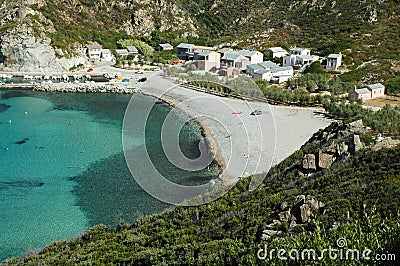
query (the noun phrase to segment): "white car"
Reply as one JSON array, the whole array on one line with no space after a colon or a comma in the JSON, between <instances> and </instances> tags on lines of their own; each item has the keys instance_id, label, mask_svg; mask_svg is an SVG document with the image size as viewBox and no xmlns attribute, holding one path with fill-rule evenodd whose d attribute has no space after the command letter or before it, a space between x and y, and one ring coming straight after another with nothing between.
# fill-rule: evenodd
<instances>
[{"instance_id":1,"label":"white car","mask_svg":"<svg viewBox=\"0 0 400 266\"><path fill-rule=\"evenodd\" d=\"M143 70L138 70L134 73L139 74L143 74L144 73Z\"/></svg>"}]
</instances>

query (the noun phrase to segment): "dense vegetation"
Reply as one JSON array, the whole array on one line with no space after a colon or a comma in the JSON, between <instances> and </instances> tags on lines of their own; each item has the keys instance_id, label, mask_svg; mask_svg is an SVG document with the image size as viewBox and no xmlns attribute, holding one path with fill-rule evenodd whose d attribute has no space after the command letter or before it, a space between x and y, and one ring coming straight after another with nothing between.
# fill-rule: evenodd
<instances>
[{"instance_id":1,"label":"dense vegetation","mask_svg":"<svg viewBox=\"0 0 400 266\"><path fill-rule=\"evenodd\" d=\"M346 248L371 249L373 254L388 253L399 255L400 243L398 236L400 232L399 222L400 190L400 147L373 152L367 149L361 150L344 162L335 165L330 169L319 171L309 176L300 176L298 172L304 153L314 151L320 146L327 145L322 141L318 143L309 143L270 171L261 186L252 192L248 191L249 178L241 179L231 190L218 200L196 207L177 207L161 214L143 217L131 225L122 222L115 231L103 225L95 226L79 237L70 242L62 241L56 242L45 248L42 252L19 259L9 260L9 264L19 263L23 265L52 264L118 264L129 263L137 265L162 264L186 265L190 264L209 265L269 265L273 262L279 265L286 264L277 258L262 260L257 259L257 251L262 248L272 249L313 248L319 251L330 246L336 247L336 240L341 237L345 237L348 243ZM316 216L308 223L298 225L296 231L287 231L287 224L282 224L281 229L283 234L269 240L262 240L261 233L267 224L275 219L282 201L292 202L298 194L312 195L327 205L327 211ZM335 260L335 264L362 264L364 261L341 261ZM326 265L333 264L331 260L323 260L316 263Z\"/></svg>"}]
</instances>

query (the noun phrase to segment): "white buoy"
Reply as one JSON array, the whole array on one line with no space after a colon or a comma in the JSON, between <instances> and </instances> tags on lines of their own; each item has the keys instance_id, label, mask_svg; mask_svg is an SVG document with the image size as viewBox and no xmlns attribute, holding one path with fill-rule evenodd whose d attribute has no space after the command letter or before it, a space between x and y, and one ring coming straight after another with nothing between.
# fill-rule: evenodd
<instances>
[{"instance_id":1,"label":"white buoy","mask_svg":"<svg viewBox=\"0 0 400 266\"><path fill-rule=\"evenodd\" d=\"M9 120L9 124L13 123L12 122L12 120Z\"/></svg>"},{"instance_id":2,"label":"white buoy","mask_svg":"<svg viewBox=\"0 0 400 266\"><path fill-rule=\"evenodd\" d=\"M26 115L28 115L28 112L26 111L23 113Z\"/></svg>"}]
</instances>

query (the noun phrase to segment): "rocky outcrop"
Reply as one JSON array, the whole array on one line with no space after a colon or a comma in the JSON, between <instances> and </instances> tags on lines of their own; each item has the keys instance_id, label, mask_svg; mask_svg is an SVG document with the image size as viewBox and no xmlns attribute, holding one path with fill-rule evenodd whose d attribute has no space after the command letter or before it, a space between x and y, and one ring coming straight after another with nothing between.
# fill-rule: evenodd
<instances>
[{"instance_id":1,"label":"rocky outcrop","mask_svg":"<svg viewBox=\"0 0 400 266\"><path fill-rule=\"evenodd\" d=\"M398 140L393 140L392 138L388 137L382 140L374 145L371 149L374 151L381 150L379 149L386 148L393 148L400 144L400 141Z\"/></svg>"},{"instance_id":2,"label":"rocky outcrop","mask_svg":"<svg viewBox=\"0 0 400 266\"><path fill-rule=\"evenodd\" d=\"M303 160L303 169L312 170L316 170L316 158L314 154L305 154Z\"/></svg>"},{"instance_id":3,"label":"rocky outcrop","mask_svg":"<svg viewBox=\"0 0 400 266\"><path fill-rule=\"evenodd\" d=\"M352 154L364 148L365 145L361 142L360 136L370 132L370 129L364 126L361 119L348 124L339 124L339 122L333 122L330 127L313 135L313 137L302 147L306 152L303 158L302 165L302 169L300 173L311 173L323 169L328 169L336 162L345 160Z\"/></svg>"},{"instance_id":4,"label":"rocky outcrop","mask_svg":"<svg viewBox=\"0 0 400 266\"><path fill-rule=\"evenodd\" d=\"M83 49L79 49L79 46L74 47L73 54L67 54L59 49L55 49L51 44L51 39L46 35L55 31L50 20L48 20L39 12L29 7L30 5L35 4L39 7L45 4L44 1L34 0L26 0L24 1L17 1L12 3L4 2L0 9L3 13L3 17L0 20L0 25L5 28L0 37L0 70L5 71L37 72L39 73L43 72L52 73L67 71L73 66L86 63L86 57Z\"/></svg>"},{"instance_id":5,"label":"rocky outcrop","mask_svg":"<svg viewBox=\"0 0 400 266\"><path fill-rule=\"evenodd\" d=\"M182 37L193 36L197 36L197 28L192 18L172 1L161 0L157 1L145 0L133 0L133 12L131 16L131 21L125 24L124 28L130 35L149 36L154 30L178 32Z\"/></svg>"},{"instance_id":6,"label":"rocky outcrop","mask_svg":"<svg viewBox=\"0 0 400 266\"><path fill-rule=\"evenodd\" d=\"M277 219L274 219L271 224L266 225L265 229L262 233L262 239L266 240L283 233L282 230L290 232L295 232L298 225L307 223L318 213L325 213L325 204L314 197L310 195L299 195L294 198L293 203L290 207L286 201L281 203L279 207L280 212L277 215ZM286 227L281 225L286 224Z\"/></svg>"},{"instance_id":7,"label":"rocky outcrop","mask_svg":"<svg viewBox=\"0 0 400 266\"><path fill-rule=\"evenodd\" d=\"M318 167L322 169L326 169L330 167L334 162L336 158L335 157L333 154L325 153L321 151L319 151L318 156Z\"/></svg>"},{"instance_id":8,"label":"rocky outcrop","mask_svg":"<svg viewBox=\"0 0 400 266\"><path fill-rule=\"evenodd\" d=\"M355 153L365 147L364 146L360 139L360 136L358 135L353 135L349 143L349 150L351 153Z\"/></svg>"},{"instance_id":9,"label":"rocky outcrop","mask_svg":"<svg viewBox=\"0 0 400 266\"><path fill-rule=\"evenodd\" d=\"M63 52L55 49L50 45L51 41L48 37L44 36L40 37L36 37L33 33L33 29L25 24L21 24L21 25L1 36L1 50L3 67L2 70L9 71L34 72L43 73L54 73L68 71L73 66L81 64L85 64L87 60L85 55L83 49L77 49L75 55L67 58L63 57Z\"/></svg>"}]
</instances>

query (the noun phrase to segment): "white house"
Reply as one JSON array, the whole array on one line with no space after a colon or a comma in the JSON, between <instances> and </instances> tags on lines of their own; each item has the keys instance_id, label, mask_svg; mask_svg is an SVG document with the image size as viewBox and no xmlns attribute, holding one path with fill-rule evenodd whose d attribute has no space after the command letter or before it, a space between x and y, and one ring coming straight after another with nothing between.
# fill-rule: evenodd
<instances>
[{"instance_id":1,"label":"white house","mask_svg":"<svg viewBox=\"0 0 400 266\"><path fill-rule=\"evenodd\" d=\"M288 52L282 48L280 47L271 47L270 49L269 47L269 51L271 52L273 58L277 57L278 58L284 57L284 56L288 55Z\"/></svg>"},{"instance_id":2,"label":"white house","mask_svg":"<svg viewBox=\"0 0 400 266\"><path fill-rule=\"evenodd\" d=\"M342 58L342 54L340 53L338 54L330 54L327 59L327 62L326 69L330 71L336 71L341 64Z\"/></svg>"},{"instance_id":3,"label":"white house","mask_svg":"<svg viewBox=\"0 0 400 266\"><path fill-rule=\"evenodd\" d=\"M311 51L308 49L295 47L290 49L290 54L287 56L283 56L282 66L302 66L310 64L315 61L319 59L319 57L317 56L311 56Z\"/></svg>"},{"instance_id":4,"label":"white house","mask_svg":"<svg viewBox=\"0 0 400 266\"><path fill-rule=\"evenodd\" d=\"M380 83L375 83L377 84L371 84L366 86L371 92L371 97L372 99L375 98L384 96L385 92L385 87L384 85Z\"/></svg>"},{"instance_id":5,"label":"white house","mask_svg":"<svg viewBox=\"0 0 400 266\"><path fill-rule=\"evenodd\" d=\"M239 52L244 56L248 58L250 62L250 64L253 64L263 62L263 54L261 52L253 50L254 51L248 50L240 50Z\"/></svg>"},{"instance_id":6,"label":"white house","mask_svg":"<svg viewBox=\"0 0 400 266\"><path fill-rule=\"evenodd\" d=\"M256 70L254 73L253 78L257 80L258 79L260 79L270 81L274 81L278 83L281 83L286 81L293 77L293 68L292 66L289 66L285 67L278 67L270 69L266 69Z\"/></svg>"},{"instance_id":7,"label":"white house","mask_svg":"<svg viewBox=\"0 0 400 266\"><path fill-rule=\"evenodd\" d=\"M281 83L286 81L293 77L293 67L291 66L288 66L284 67L280 67L272 69L271 70L272 76L273 76L272 80L278 82L276 83Z\"/></svg>"},{"instance_id":8,"label":"white house","mask_svg":"<svg viewBox=\"0 0 400 266\"><path fill-rule=\"evenodd\" d=\"M102 49L101 56L101 60L104 61L111 61L113 60L113 56L110 50L108 49Z\"/></svg>"},{"instance_id":9,"label":"white house","mask_svg":"<svg viewBox=\"0 0 400 266\"><path fill-rule=\"evenodd\" d=\"M302 65L300 66L308 65L318 60L319 58L318 56L306 55L299 55L296 57L295 64L296 65Z\"/></svg>"},{"instance_id":10,"label":"white house","mask_svg":"<svg viewBox=\"0 0 400 266\"><path fill-rule=\"evenodd\" d=\"M366 86L359 89L355 89L349 92L347 97L351 100L353 100L360 99L364 101L375 98L384 96L385 88L381 83L377 83L375 84L366 85Z\"/></svg>"},{"instance_id":11,"label":"white house","mask_svg":"<svg viewBox=\"0 0 400 266\"><path fill-rule=\"evenodd\" d=\"M97 60L101 60L102 46L98 44L88 44L84 47L86 47L88 56L89 58L90 59L94 61Z\"/></svg>"},{"instance_id":12,"label":"white house","mask_svg":"<svg viewBox=\"0 0 400 266\"><path fill-rule=\"evenodd\" d=\"M355 100L360 99L363 101L371 99L371 91L367 88L363 88L359 89L355 89L349 92L348 94L348 98L351 100Z\"/></svg>"},{"instance_id":13,"label":"white house","mask_svg":"<svg viewBox=\"0 0 400 266\"><path fill-rule=\"evenodd\" d=\"M262 70L258 70L254 72L253 77L256 80L265 80L269 81L273 78L271 70L261 69Z\"/></svg>"},{"instance_id":14,"label":"white house","mask_svg":"<svg viewBox=\"0 0 400 266\"><path fill-rule=\"evenodd\" d=\"M251 64L247 65L246 69L246 73L254 77L254 73L259 70L268 70L280 67L278 65L271 61L265 61L255 64Z\"/></svg>"}]
</instances>

